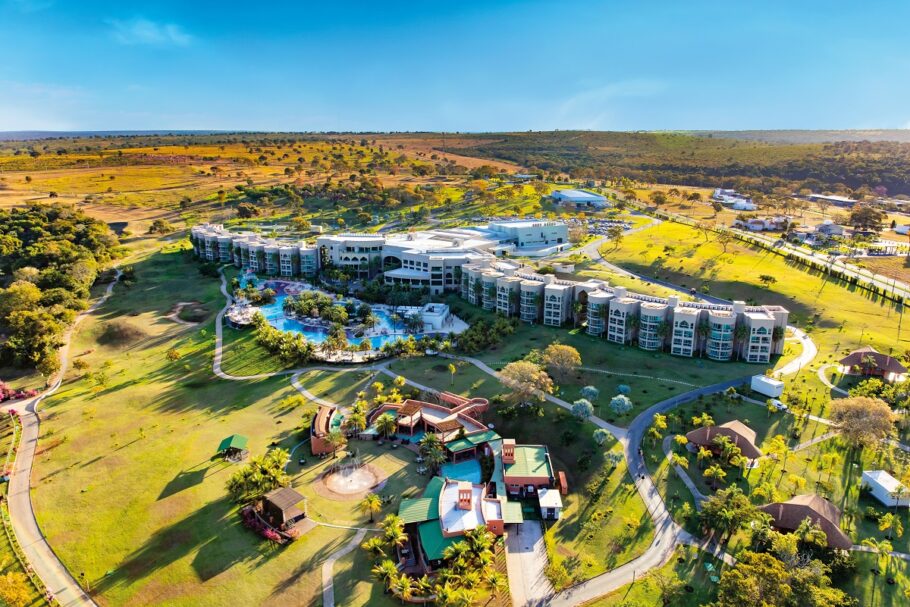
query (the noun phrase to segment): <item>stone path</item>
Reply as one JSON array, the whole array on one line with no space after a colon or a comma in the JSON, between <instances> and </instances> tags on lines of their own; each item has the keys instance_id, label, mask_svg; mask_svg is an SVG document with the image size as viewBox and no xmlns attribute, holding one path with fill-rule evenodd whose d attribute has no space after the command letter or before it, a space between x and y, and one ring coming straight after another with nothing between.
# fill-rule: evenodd
<instances>
[{"instance_id":1,"label":"stone path","mask_svg":"<svg viewBox=\"0 0 910 607\"><path fill-rule=\"evenodd\" d=\"M514 531L507 532L505 542L507 571L509 580L509 589L514 607L524 607L543 604L547 598L553 594L554 590L545 573L548 560L540 521L526 521L514 527Z\"/></svg>"},{"instance_id":2,"label":"stone path","mask_svg":"<svg viewBox=\"0 0 910 607\"><path fill-rule=\"evenodd\" d=\"M366 530L360 529L354 536L345 546L334 553L322 564L322 585L323 607L334 607L335 603L334 595L333 576L333 569L336 561L342 558L358 547L365 536Z\"/></svg>"}]
</instances>

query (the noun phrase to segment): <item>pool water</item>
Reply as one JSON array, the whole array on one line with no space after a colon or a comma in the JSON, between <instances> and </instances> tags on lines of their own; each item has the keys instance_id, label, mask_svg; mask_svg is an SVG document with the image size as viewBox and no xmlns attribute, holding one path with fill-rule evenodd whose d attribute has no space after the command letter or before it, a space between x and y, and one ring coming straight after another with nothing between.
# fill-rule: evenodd
<instances>
[{"instance_id":1,"label":"pool water","mask_svg":"<svg viewBox=\"0 0 910 607\"><path fill-rule=\"evenodd\" d=\"M440 471L440 475L449 479L467 481L476 484L481 483L482 476L480 463L476 458L455 463L446 463L441 466Z\"/></svg>"},{"instance_id":2,"label":"pool water","mask_svg":"<svg viewBox=\"0 0 910 607\"><path fill-rule=\"evenodd\" d=\"M300 333L309 341L318 344L323 343L328 337L328 332L324 327L294 318L289 318L284 314L283 302L290 296L279 290L274 302L258 308L270 325L279 330ZM382 334L366 337L356 337L351 329L346 328L348 344L359 345L364 339L368 339L373 349L380 349L384 344L395 341L400 338L405 340L410 334L404 331L401 322L393 323L391 315L388 311L373 307L373 314L380 320L374 329ZM257 279L244 279L241 284L246 284L246 280L252 280L260 289L270 285L274 287L274 283ZM421 334L414 334L415 339L421 337Z\"/></svg>"}]
</instances>

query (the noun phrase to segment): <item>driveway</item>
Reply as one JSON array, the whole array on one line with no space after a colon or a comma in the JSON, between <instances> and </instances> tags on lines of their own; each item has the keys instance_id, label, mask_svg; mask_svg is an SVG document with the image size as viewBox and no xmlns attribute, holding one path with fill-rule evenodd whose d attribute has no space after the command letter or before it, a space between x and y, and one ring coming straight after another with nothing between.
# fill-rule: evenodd
<instances>
[{"instance_id":1,"label":"driveway","mask_svg":"<svg viewBox=\"0 0 910 607\"><path fill-rule=\"evenodd\" d=\"M548 562L541 525L538 521L527 521L519 525L515 525L506 533L506 558L510 589L513 605L517 607L544 605L554 591L544 572Z\"/></svg>"}]
</instances>

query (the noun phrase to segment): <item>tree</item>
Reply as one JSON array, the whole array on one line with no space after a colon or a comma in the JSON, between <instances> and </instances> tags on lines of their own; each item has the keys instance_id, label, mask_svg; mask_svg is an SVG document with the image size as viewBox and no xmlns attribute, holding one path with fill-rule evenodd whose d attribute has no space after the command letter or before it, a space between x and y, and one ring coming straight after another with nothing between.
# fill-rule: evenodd
<instances>
[{"instance_id":1,"label":"tree","mask_svg":"<svg viewBox=\"0 0 910 607\"><path fill-rule=\"evenodd\" d=\"M398 428L398 424L394 415L390 413L384 413L378 417L376 421L376 428L380 435L388 438L395 434Z\"/></svg>"},{"instance_id":2,"label":"tree","mask_svg":"<svg viewBox=\"0 0 910 607\"><path fill-rule=\"evenodd\" d=\"M776 283L777 279L773 275L765 274L761 274L759 277L759 281L766 287L770 287L770 285Z\"/></svg>"},{"instance_id":3,"label":"tree","mask_svg":"<svg viewBox=\"0 0 910 607\"><path fill-rule=\"evenodd\" d=\"M879 561L884 560L885 564L885 576L879 577L886 577L890 562L890 558L893 547L890 541L886 540L878 540L874 538L866 538L862 540L861 544L869 549L878 556ZM874 594L876 585L873 578L873 592L870 604L874 606L875 600Z\"/></svg>"},{"instance_id":4,"label":"tree","mask_svg":"<svg viewBox=\"0 0 910 607\"><path fill-rule=\"evenodd\" d=\"M716 242L721 245L724 254L727 254L727 249L729 245L734 239L733 235L726 231L720 231L716 239Z\"/></svg>"},{"instance_id":5,"label":"tree","mask_svg":"<svg viewBox=\"0 0 910 607\"><path fill-rule=\"evenodd\" d=\"M388 514L381 523L383 531L383 538L390 546L401 547L407 542L407 535L404 531L404 523L396 514Z\"/></svg>"},{"instance_id":6,"label":"tree","mask_svg":"<svg viewBox=\"0 0 910 607\"><path fill-rule=\"evenodd\" d=\"M508 588L508 582L506 578L503 574L496 571L491 571L486 576L484 580L486 586L492 598L494 598L505 592Z\"/></svg>"},{"instance_id":7,"label":"tree","mask_svg":"<svg viewBox=\"0 0 910 607\"><path fill-rule=\"evenodd\" d=\"M592 385L590 385L582 388L580 391L581 396L589 401L593 404L598 398L600 393L599 389Z\"/></svg>"},{"instance_id":8,"label":"tree","mask_svg":"<svg viewBox=\"0 0 910 607\"><path fill-rule=\"evenodd\" d=\"M851 211L848 218L848 223L857 230L881 232L887 215L878 209L867 205L856 205Z\"/></svg>"},{"instance_id":9,"label":"tree","mask_svg":"<svg viewBox=\"0 0 910 607\"><path fill-rule=\"evenodd\" d=\"M448 370L450 374L451 380L451 384L449 385L454 385L454 377L457 370L456 366L452 363L448 363Z\"/></svg>"},{"instance_id":10,"label":"tree","mask_svg":"<svg viewBox=\"0 0 910 607\"><path fill-rule=\"evenodd\" d=\"M658 571L651 576L658 589L659 598L664 606L674 604L682 598L684 590L684 584L678 577L666 575Z\"/></svg>"},{"instance_id":11,"label":"tree","mask_svg":"<svg viewBox=\"0 0 910 607\"><path fill-rule=\"evenodd\" d=\"M700 466L706 461L713 457L713 453L708 449L706 447L700 446L696 454L697 460Z\"/></svg>"},{"instance_id":12,"label":"tree","mask_svg":"<svg viewBox=\"0 0 910 607\"><path fill-rule=\"evenodd\" d=\"M238 471L228 480L227 487L229 493L236 502L247 503L254 501L266 493L280 487L286 487L291 480L285 471L285 467L290 457L288 451L281 449L274 449L259 457L254 457L248 464Z\"/></svg>"},{"instance_id":13,"label":"tree","mask_svg":"<svg viewBox=\"0 0 910 607\"><path fill-rule=\"evenodd\" d=\"M374 515L382 510L382 501L378 494L370 493L361 500L359 505L361 512L370 516L370 523L374 523Z\"/></svg>"},{"instance_id":14,"label":"tree","mask_svg":"<svg viewBox=\"0 0 910 607\"><path fill-rule=\"evenodd\" d=\"M343 448L347 443L347 438L342 431L338 429L334 429L329 432L326 437L327 442L332 446L333 452L333 458L337 457L337 450Z\"/></svg>"},{"instance_id":15,"label":"tree","mask_svg":"<svg viewBox=\"0 0 910 607\"><path fill-rule=\"evenodd\" d=\"M32 604L32 588L27 576L23 573L15 571L8 571L0 577L0 604L8 605L10 607L26 607Z\"/></svg>"},{"instance_id":16,"label":"tree","mask_svg":"<svg viewBox=\"0 0 910 607\"><path fill-rule=\"evenodd\" d=\"M588 419L594 412L593 405L586 399L582 398L575 401L572 405L572 411L573 415L582 420Z\"/></svg>"},{"instance_id":17,"label":"tree","mask_svg":"<svg viewBox=\"0 0 910 607\"><path fill-rule=\"evenodd\" d=\"M548 346L543 352L542 361L547 371L557 382L561 383L565 382L573 376L582 363L581 356L575 348L563 344L553 343Z\"/></svg>"},{"instance_id":18,"label":"tree","mask_svg":"<svg viewBox=\"0 0 910 607\"><path fill-rule=\"evenodd\" d=\"M726 476L726 472L723 468L716 464L713 464L703 471L703 476L711 481L712 488L716 490L718 482L723 482Z\"/></svg>"},{"instance_id":19,"label":"tree","mask_svg":"<svg viewBox=\"0 0 910 607\"><path fill-rule=\"evenodd\" d=\"M728 540L735 531L752 521L758 518L759 511L739 487L733 486L725 490L718 491L703 502L700 517L701 524L706 529L720 534L722 543Z\"/></svg>"},{"instance_id":20,"label":"tree","mask_svg":"<svg viewBox=\"0 0 910 607\"><path fill-rule=\"evenodd\" d=\"M609 408L617 415L622 416L631 411L634 405L629 397L623 394L619 394L612 398L609 404Z\"/></svg>"},{"instance_id":21,"label":"tree","mask_svg":"<svg viewBox=\"0 0 910 607\"><path fill-rule=\"evenodd\" d=\"M872 445L892 434L894 430L893 421L893 414L889 406L881 399L866 397L850 397L833 400L831 404L831 419L844 437L854 448Z\"/></svg>"},{"instance_id":22,"label":"tree","mask_svg":"<svg viewBox=\"0 0 910 607\"><path fill-rule=\"evenodd\" d=\"M500 373L501 381L512 390L510 397L514 402L526 402L534 400L545 401L545 395L553 392L553 383L549 375L537 365L528 361L517 361L507 364Z\"/></svg>"},{"instance_id":23,"label":"tree","mask_svg":"<svg viewBox=\"0 0 910 607\"><path fill-rule=\"evenodd\" d=\"M373 536L361 544L361 547L369 553L375 558L380 558L386 556L385 547L385 543L383 537ZM371 515L371 521L372 519L372 513Z\"/></svg>"},{"instance_id":24,"label":"tree","mask_svg":"<svg viewBox=\"0 0 910 607\"><path fill-rule=\"evenodd\" d=\"M895 534L898 538L902 537L904 529L900 517L890 512L884 515L878 520L879 531L888 531L888 539L890 540Z\"/></svg>"},{"instance_id":25,"label":"tree","mask_svg":"<svg viewBox=\"0 0 910 607\"><path fill-rule=\"evenodd\" d=\"M658 209L668 201L667 196L662 192L657 191L653 192L649 195L649 198L654 205Z\"/></svg>"},{"instance_id":26,"label":"tree","mask_svg":"<svg viewBox=\"0 0 910 607\"><path fill-rule=\"evenodd\" d=\"M610 432L602 428L597 428L593 433L593 439L599 446L603 446L610 437L612 436Z\"/></svg>"}]
</instances>

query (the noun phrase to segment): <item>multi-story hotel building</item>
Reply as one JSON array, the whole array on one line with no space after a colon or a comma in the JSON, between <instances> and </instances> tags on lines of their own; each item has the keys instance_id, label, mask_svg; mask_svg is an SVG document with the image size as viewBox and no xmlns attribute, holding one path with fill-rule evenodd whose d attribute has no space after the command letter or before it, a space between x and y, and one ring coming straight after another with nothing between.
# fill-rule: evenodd
<instances>
[{"instance_id":1,"label":"multi-story hotel building","mask_svg":"<svg viewBox=\"0 0 910 607\"><path fill-rule=\"evenodd\" d=\"M536 273L519 262L498 257L505 253L527 254L561 249L566 241L566 224L540 221L493 222L484 227L442 229L395 235L369 234L346 234L319 236L314 244L263 237L252 232L232 233L221 226L207 224L193 227L190 238L197 256L212 261L228 263L270 276L313 277L322 268L342 268L355 278L371 278L381 273L385 283L425 289L435 296L454 290L470 303L499 314L549 326L586 323L586 333L617 343L634 345L648 351L668 350L673 355L692 357L700 354L719 362L739 358L748 362L767 363L772 355L782 353L789 311L779 306L750 306L738 301L728 305L680 301L678 297L660 298L634 293L599 280L573 281Z\"/></svg>"}]
</instances>

